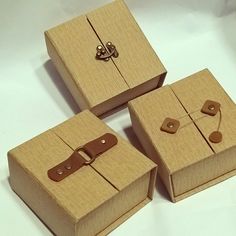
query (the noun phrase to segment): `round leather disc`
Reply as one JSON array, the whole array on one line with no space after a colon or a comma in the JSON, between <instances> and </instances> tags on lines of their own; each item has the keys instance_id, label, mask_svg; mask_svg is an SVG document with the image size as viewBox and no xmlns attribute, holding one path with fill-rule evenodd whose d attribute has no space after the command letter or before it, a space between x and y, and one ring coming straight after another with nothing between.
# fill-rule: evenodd
<instances>
[{"instance_id":1,"label":"round leather disc","mask_svg":"<svg viewBox=\"0 0 236 236\"><path fill-rule=\"evenodd\" d=\"M209 140L213 143L220 143L222 140L222 133L219 131L215 131L211 133L209 137Z\"/></svg>"}]
</instances>

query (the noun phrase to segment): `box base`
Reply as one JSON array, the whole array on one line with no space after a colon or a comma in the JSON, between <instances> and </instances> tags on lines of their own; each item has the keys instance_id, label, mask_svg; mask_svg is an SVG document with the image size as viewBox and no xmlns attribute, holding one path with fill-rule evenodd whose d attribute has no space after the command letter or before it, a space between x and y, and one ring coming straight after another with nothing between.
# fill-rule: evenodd
<instances>
[{"instance_id":1,"label":"box base","mask_svg":"<svg viewBox=\"0 0 236 236\"><path fill-rule=\"evenodd\" d=\"M129 218L137 212L147 204L151 201L151 199L147 197L144 201L141 202L136 206L130 210L106 228L104 230L97 234L99 236L104 236L108 234L112 231L119 226Z\"/></svg>"},{"instance_id":2,"label":"box base","mask_svg":"<svg viewBox=\"0 0 236 236\"><path fill-rule=\"evenodd\" d=\"M118 94L118 95L99 104L91 108L90 109L90 110L94 115L99 116L105 114L105 113L110 111L129 102L129 101L134 99L151 91L160 88L163 84L165 79L166 73L166 72L161 75L151 79L148 81L133 88L131 88L122 93ZM83 110L83 107L80 108Z\"/></svg>"},{"instance_id":3,"label":"box base","mask_svg":"<svg viewBox=\"0 0 236 236\"><path fill-rule=\"evenodd\" d=\"M204 184L193 189L182 194L173 198L172 200L173 202L177 202L186 198L192 195L202 191L208 188L217 184L218 183L222 182L227 179L236 175L236 170L233 170L214 179Z\"/></svg>"},{"instance_id":4,"label":"box base","mask_svg":"<svg viewBox=\"0 0 236 236\"><path fill-rule=\"evenodd\" d=\"M107 227L99 233L98 232L97 236L105 236L107 235L122 224L123 223L146 205L152 201L148 196L146 199L141 202L133 208L131 209ZM40 220L49 231L53 234L54 234L53 232L43 221L31 207L22 199L20 195L18 195L16 191L11 187L12 189L17 196L27 205L30 209Z\"/></svg>"}]
</instances>

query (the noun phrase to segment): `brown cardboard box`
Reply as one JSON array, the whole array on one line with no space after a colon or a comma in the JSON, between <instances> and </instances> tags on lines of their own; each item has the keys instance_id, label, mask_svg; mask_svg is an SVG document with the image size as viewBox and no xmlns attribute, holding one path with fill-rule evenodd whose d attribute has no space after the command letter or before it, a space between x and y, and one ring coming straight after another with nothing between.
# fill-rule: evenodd
<instances>
[{"instance_id":1,"label":"brown cardboard box","mask_svg":"<svg viewBox=\"0 0 236 236\"><path fill-rule=\"evenodd\" d=\"M90 109L94 114L99 115L127 102L135 97L162 86L166 74L166 70L147 40L123 1L117 0L103 7L69 21L45 32L46 43L49 55L70 91L82 110L85 109ZM112 57L108 61L98 60L95 58L96 54L96 49L98 45L106 45L107 42L112 42L115 46L119 54L118 58Z\"/></svg>"},{"instance_id":2,"label":"brown cardboard box","mask_svg":"<svg viewBox=\"0 0 236 236\"><path fill-rule=\"evenodd\" d=\"M15 148L8 153L8 157L10 172L10 183L12 188L23 200L41 219L56 235L105 235L115 228L147 203L152 199L156 172L156 165L133 147L126 141L120 137L100 120L88 111L84 111L65 122L49 130L27 142ZM115 135L118 140L117 144L96 158L92 164L83 167L59 182L56 182L48 178L47 171L69 157L76 148L105 134L110 133Z\"/></svg>"},{"instance_id":3,"label":"brown cardboard box","mask_svg":"<svg viewBox=\"0 0 236 236\"><path fill-rule=\"evenodd\" d=\"M191 195L228 178L236 174L236 130L235 126L236 116L236 107L234 103L208 70L203 70L184 79L138 98L129 103L129 109L134 129L149 157L159 165L159 173L171 197L172 201L177 201ZM215 116L206 115L200 111L206 100L211 100L221 103L221 108ZM160 129L166 117L178 120L180 125L176 133L172 134L165 132ZM221 122L219 130L223 135L223 140L219 143L214 143L209 140L209 135L214 131L216 131L220 121L220 110L221 112Z\"/></svg>"}]
</instances>

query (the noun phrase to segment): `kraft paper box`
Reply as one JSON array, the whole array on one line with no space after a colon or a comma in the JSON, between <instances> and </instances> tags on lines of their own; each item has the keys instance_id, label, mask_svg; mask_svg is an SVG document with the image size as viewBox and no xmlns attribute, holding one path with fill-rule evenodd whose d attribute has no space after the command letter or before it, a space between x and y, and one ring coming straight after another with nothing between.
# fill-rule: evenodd
<instances>
[{"instance_id":1,"label":"kraft paper box","mask_svg":"<svg viewBox=\"0 0 236 236\"><path fill-rule=\"evenodd\" d=\"M184 79L171 84L136 99L129 103L129 108L133 127L143 146L149 157L158 164L159 173L169 193L171 198L174 202L182 199L235 175L236 171L236 106L211 73L206 69Z\"/></svg>"},{"instance_id":2,"label":"kraft paper box","mask_svg":"<svg viewBox=\"0 0 236 236\"><path fill-rule=\"evenodd\" d=\"M45 32L45 36L48 53L68 88L82 110L86 109L90 109L94 114L99 115L127 102L132 99L154 89L162 86L166 74L166 70L147 40L123 1L117 0L101 8L95 10L85 15L80 16ZM109 50L109 41L115 47ZM100 45L105 48L100 47L100 55L96 48Z\"/></svg>"},{"instance_id":3,"label":"kraft paper box","mask_svg":"<svg viewBox=\"0 0 236 236\"><path fill-rule=\"evenodd\" d=\"M153 191L155 184L156 164L147 158L119 136L89 111L84 111L65 122L47 131L27 142L15 148L8 153L8 157L10 173L10 183L12 188L23 200L56 235L106 235L151 200L153 195ZM76 165L87 160L88 156L86 154L98 153L100 148L106 147L110 142L114 145L97 157L94 162L90 162L85 165L81 165L79 169L75 169ZM83 152L73 152L79 147ZM91 145L93 144L95 139L96 145Z\"/></svg>"}]
</instances>

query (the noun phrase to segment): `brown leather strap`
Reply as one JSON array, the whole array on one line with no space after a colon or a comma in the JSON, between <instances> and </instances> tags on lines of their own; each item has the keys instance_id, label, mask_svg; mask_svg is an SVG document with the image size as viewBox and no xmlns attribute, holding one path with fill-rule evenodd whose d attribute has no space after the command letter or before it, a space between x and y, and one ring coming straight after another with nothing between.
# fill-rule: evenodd
<instances>
[{"instance_id":1,"label":"brown leather strap","mask_svg":"<svg viewBox=\"0 0 236 236\"><path fill-rule=\"evenodd\" d=\"M58 182L62 180L82 167L86 161L78 152L73 152L73 154L67 159L49 170L48 171L48 177L52 180Z\"/></svg>"},{"instance_id":2,"label":"brown leather strap","mask_svg":"<svg viewBox=\"0 0 236 236\"><path fill-rule=\"evenodd\" d=\"M90 164L95 160L97 156L105 152L117 144L118 140L117 139L113 134L107 133L102 136L98 138L87 143L82 147L77 148L72 154L69 158L52 168L48 170L48 177L52 180L58 182L62 180L79 169L85 165L89 165ZM78 152L83 152L89 156L91 160L87 160Z\"/></svg>"}]
</instances>

